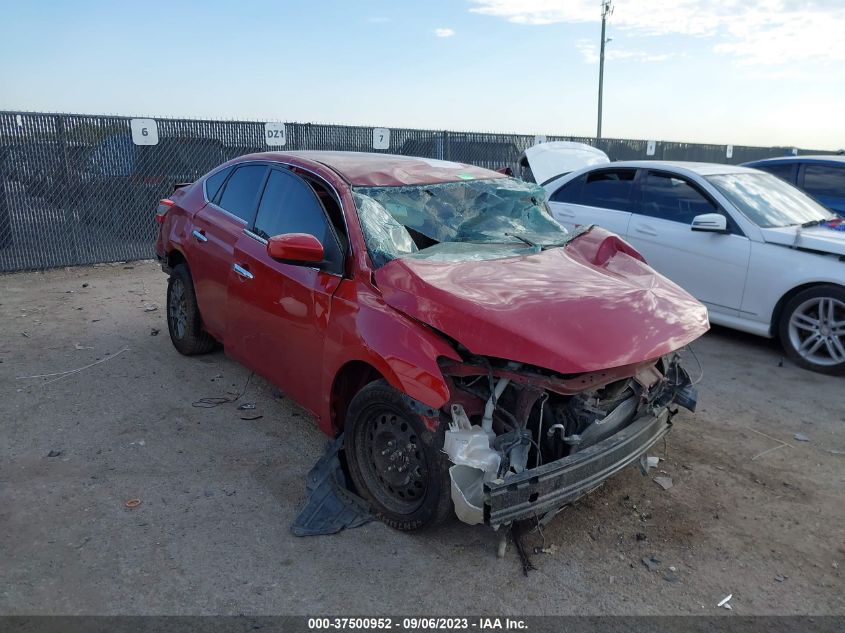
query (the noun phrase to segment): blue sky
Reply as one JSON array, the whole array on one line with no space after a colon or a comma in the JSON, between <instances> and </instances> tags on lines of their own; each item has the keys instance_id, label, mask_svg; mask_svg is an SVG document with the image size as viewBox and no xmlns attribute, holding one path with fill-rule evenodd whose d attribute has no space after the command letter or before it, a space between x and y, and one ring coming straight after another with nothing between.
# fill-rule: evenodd
<instances>
[{"instance_id":1,"label":"blue sky","mask_svg":"<svg viewBox=\"0 0 845 633\"><path fill-rule=\"evenodd\" d=\"M360 0L159 2L122 3L81 0L49 3L0 0L0 109L235 119L306 121L385 126L586 135L595 134L600 0ZM845 0L616 0L608 31L603 132L605 136L731 144L789 145L822 149L845 148Z\"/></svg>"}]
</instances>

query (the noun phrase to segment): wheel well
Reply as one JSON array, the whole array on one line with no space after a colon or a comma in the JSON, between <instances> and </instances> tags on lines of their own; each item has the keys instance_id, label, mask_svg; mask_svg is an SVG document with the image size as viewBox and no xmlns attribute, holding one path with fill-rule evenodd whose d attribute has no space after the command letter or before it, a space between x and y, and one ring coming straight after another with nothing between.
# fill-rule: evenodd
<instances>
[{"instance_id":1,"label":"wheel well","mask_svg":"<svg viewBox=\"0 0 845 633\"><path fill-rule=\"evenodd\" d=\"M344 428L348 407L355 395L365 386L370 383L383 378L382 374L371 365L363 361L350 361L341 368L336 375L333 384L331 394L331 419L334 430L338 433Z\"/></svg>"},{"instance_id":2,"label":"wheel well","mask_svg":"<svg viewBox=\"0 0 845 633\"><path fill-rule=\"evenodd\" d=\"M174 249L169 252L167 256L167 263L168 267L172 270L176 266L183 263L186 263L186 260L183 254L178 250Z\"/></svg>"},{"instance_id":3,"label":"wheel well","mask_svg":"<svg viewBox=\"0 0 845 633\"><path fill-rule=\"evenodd\" d=\"M838 286L838 284L827 282L811 282L794 288L790 290L780 298L775 307L772 314L771 326L771 332L775 338L779 338L779 323L783 309L788 302L795 296L801 292L808 289L819 286Z\"/></svg>"}]
</instances>

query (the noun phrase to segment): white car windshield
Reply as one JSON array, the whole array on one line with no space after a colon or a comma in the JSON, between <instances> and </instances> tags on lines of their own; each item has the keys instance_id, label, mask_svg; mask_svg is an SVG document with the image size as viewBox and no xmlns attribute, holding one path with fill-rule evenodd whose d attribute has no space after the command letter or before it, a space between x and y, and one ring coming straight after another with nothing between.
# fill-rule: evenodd
<instances>
[{"instance_id":1,"label":"white car windshield","mask_svg":"<svg viewBox=\"0 0 845 633\"><path fill-rule=\"evenodd\" d=\"M766 228L815 224L834 217L829 211L802 192L774 175L763 173L736 173L709 176L705 178L714 186L750 220L762 228Z\"/></svg>"}]
</instances>

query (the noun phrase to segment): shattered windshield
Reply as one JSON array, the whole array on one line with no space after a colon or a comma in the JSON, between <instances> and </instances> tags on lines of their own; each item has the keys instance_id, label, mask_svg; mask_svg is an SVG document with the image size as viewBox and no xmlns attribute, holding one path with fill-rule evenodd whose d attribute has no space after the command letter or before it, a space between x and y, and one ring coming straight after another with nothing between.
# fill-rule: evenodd
<instances>
[{"instance_id":1,"label":"shattered windshield","mask_svg":"<svg viewBox=\"0 0 845 633\"><path fill-rule=\"evenodd\" d=\"M375 266L379 267L398 257L414 255L456 260L493 258L533 249L562 245L568 238L567 231L554 220L546 204L544 190L539 186L509 178L491 179L396 187L357 187L352 190L369 253Z\"/></svg>"}]
</instances>

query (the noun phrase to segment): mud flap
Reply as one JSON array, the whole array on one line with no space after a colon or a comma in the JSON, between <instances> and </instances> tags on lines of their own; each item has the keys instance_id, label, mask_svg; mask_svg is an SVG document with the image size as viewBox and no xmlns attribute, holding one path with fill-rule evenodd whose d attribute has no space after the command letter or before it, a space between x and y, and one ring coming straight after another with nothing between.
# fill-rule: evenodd
<instances>
[{"instance_id":1,"label":"mud flap","mask_svg":"<svg viewBox=\"0 0 845 633\"><path fill-rule=\"evenodd\" d=\"M324 535L337 533L344 529L355 528L370 522L372 518L367 509L367 503L350 490L349 480L340 461L339 453L343 446L344 437L342 433L337 439L328 442L324 453L308 474L306 487L307 493L307 502L291 526L292 533L296 536Z\"/></svg>"}]
</instances>

